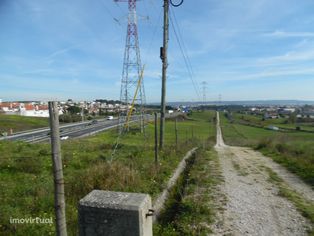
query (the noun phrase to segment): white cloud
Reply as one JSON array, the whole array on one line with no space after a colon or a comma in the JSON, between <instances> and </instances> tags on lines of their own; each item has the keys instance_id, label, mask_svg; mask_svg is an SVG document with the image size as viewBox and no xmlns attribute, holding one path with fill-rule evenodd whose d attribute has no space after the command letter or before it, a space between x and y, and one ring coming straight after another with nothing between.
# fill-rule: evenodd
<instances>
[{"instance_id":1,"label":"white cloud","mask_svg":"<svg viewBox=\"0 0 314 236\"><path fill-rule=\"evenodd\" d=\"M285 38L302 37L314 37L314 32L292 32L280 31L279 30L269 33L265 33L262 35L268 37L281 38Z\"/></svg>"},{"instance_id":2,"label":"white cloud","mask_svg":"<svg viewBox=\"0 0 314 236\"><path fill-rule=\"evenodd\" d=\"M53 52L44 59L49 60L51 60L56 57L60 55L64 54L73 49L76 49L83 45L82 43L80 44L76 44L65 48L59 49Z\"/></svg>"},{"instance_id":3,"label":"white cloud","mask_svg":"<svg viewBox=\"0 0 314 236\"><path fill-rule=\"evenodd\" d=\"M311 61L314 60L314 48L309 48L308 50L296 51L290 51L282 55L265 58L262 58L258 60L258 63L262 63L264 65L272 65L280 63L289 62L307 61Z\"/></svg>"}]
</instances>

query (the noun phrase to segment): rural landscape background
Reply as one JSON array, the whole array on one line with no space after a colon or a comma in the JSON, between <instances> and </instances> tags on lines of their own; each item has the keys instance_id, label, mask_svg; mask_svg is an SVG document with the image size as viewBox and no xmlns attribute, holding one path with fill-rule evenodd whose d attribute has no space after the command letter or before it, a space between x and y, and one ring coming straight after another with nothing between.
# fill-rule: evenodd
<instances>
[{"instance_id":1,"label":"rural landscape background","mask_svg":"<svg viewBox=\"0 0 314 236\"><path fill-rule=\"evenodd\" d=\"M312 92L314 71L312 67L314 59L314 2L307 0L297 3L291 0L235 1L142 0L92 1L72 1L6 0L0 2L0 78L0 235L79 235L78 202L93 190L150 194L153 209L166 190L167 196L153 224L153 235L314 235L314 96ZM56 202L58 194L65 197L66 234L59 232ZM60 183L55 179L56 161L60 161L64 181ZM47 223L25 223L26 218L53 219ZM57 184L64 186L64 193L57 193ZM55 145L61 149L56 155ZM171 180L180 173L170 187Z\"/></svg>"}]
</instances>

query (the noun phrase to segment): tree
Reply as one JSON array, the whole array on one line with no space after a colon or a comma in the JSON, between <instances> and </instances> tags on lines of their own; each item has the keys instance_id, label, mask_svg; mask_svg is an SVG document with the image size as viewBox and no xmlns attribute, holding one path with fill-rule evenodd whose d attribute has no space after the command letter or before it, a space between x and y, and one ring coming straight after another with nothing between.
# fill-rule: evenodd
<instances>
[{"instance_id":1,"label":"tree","mask_svg":"<svg viewBox=\"0 0 314 236\"><path fill-rule=\"evenodd\" d=\"M81 112L81 108L77 106L69 106L71 107L67 108L67 112L68 112L73 115L73 114L77 114Z\"/></svg>"},{"instance_id":2,"label":"tree","mask_svg":"<svg viewBox=\"0 0 314 236\"><path fill-rule=\"evenodd\" d=\"M291 113L288 119L288 122L292 124L296 123L296 112L292 112L294 113Z\"/></svg>"}]
</instances>

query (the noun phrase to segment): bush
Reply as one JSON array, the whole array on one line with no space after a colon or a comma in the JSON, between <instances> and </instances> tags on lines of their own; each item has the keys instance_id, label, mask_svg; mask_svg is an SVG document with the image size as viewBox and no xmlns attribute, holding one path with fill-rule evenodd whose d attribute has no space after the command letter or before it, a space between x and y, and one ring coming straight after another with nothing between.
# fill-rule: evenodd
<instances>
[{"instance_id":1,"label":"bush","mask_svg":"<svg viewBox=\"0 0 314 236\"><path fill-rule=\"evenodd\" d=\"M80 115L72 114L74 115L67 114L63 114L59 116L59 121L65 123L78 122L82 120L82 117Z\"/></svg>"},{"instance_id":2,"label":"bush","mask_svg":"<svg viewBox=\"0 0 314 236\"><path fill-rule=\"evenodd\" d=\"M271 140L269 139L264 139L260 141L255 148L257 150L258 150L269 147L271 144Z\"/></svg>"},{"instance_id":3,"label":"bush","mask_svg":"<svg viewBox=\"0 0 314 236\"><path fill-rule=\"evenodd\" d=\"M280 153L284 153L288 151L288 147L284 144L280 143L278 143L275 145L275 149Z\"/></svg>"},{"instance_id":4,"label":"bush","mask_svg":"<svg viewBox=\"0 0 314 236\"><path fill-rule=\"evenodd\" d=\"M50 152L46 149L40 149L38 153L40 156L47 156L49 153Z\"/></svg>"},{"instance_id":5,"label":"bush","mask_svg":"<svg viewBox=\"0 0 314 236\"><path fill-rule=\"evenodd\" d=\"M33 174L37 174L41 173L42 169L43 162L42 157L38 157L24 157L18 158L14 160L14 169L20 172L23 172Z\"/></svg>"},{"instance_id":6,"label":"bush","mask_svg":"<svg viewBox=\"0 0 314 236\"><path fill-rule=\"evenodd\" d=\"M131 169L123 164L118 162L113 162L111 163L103 161L99 161L83 172L78 173L70 178L66 189L68 197L77 196L83 196L90 192L90 191L94 189L98 189L116 191L125 191L126 189L130 190L136 189L136 186L139 186L140 179L138 177L135 170Z\"/></svg>"}]
</instances>

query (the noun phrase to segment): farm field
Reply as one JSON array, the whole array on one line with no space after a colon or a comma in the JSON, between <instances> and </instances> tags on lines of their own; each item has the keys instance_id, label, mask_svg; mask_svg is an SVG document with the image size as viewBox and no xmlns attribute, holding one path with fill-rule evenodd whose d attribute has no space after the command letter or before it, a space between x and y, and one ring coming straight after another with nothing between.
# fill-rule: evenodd
<instances>
[{"instance_id":1,"label":"farm field","mask_svg":"<svg viewBox=\"0 0 314 236\"><path fill-rule=\"evenodd\" d=\"M305 131L313 131L314 133L314 124L310 122L309 123L301 122L289 123L288 118L269 119L263 120L263 116L259 115L251 115L245 114L233 113L232 115L234 119L238 122L242 124L254 125L266 128L269 126L275 126L284 129L288 129L292 131L297 131L295 127L299 127L300 130Z\"/></svg>"},{"instance_id":2,"label":"farm field","mask_svg":"<svg viewBox=\"0 0 314 236\"><path fill-rule=\"evenodd\" d=\"M147 126L145 136L135 130L131 130L128 134L120 138L115 154L112 156L114 146L117 140L116 129L87 138L67 141L62 142L62 150L65 184L67 224L69 235L77 235L77 202L93 189L100 189L114 191L141 192L150 194L153 199L161 192L166 182L181 159L188 150L195 146L202 146L205 142L214 144L215 138L215 125L213 121L214 112L195 113L188 119L179 119L177 123L179 145L175 146L174 120L166 121L165 149L159 153L159 163L157 168L154 163L153 143L154 131L153 123ZM49 143L29 144L21 142L0 142L0 151L1 155L0 162L0 186L2 190L0 194L2 201L0 220L0 235L29 235L35 232L39 235L55 235L54 225L48 224L35 225L31 224L15 225L9 223L10 217L54 217L53 196L53 180L50 147Z\"/></svg>"},{"instance_id":3,"label":"farm field","mask_svg":"<svg viewBox=\"0 0 314 236\"><path fill-rule=\"evenodd\" d=\"M282 132L260 128L239 124L239 115L233 116L234 121L231 122L221 113L221 125L225 142L230 145L241 146L250 146L273 158L277 162L285 166L292 172L300 176L304 181L313 186L314 186L314 147L313 143L314 139L314 133L297 131L291 132Z\"/></svg>"}]
</instances>

